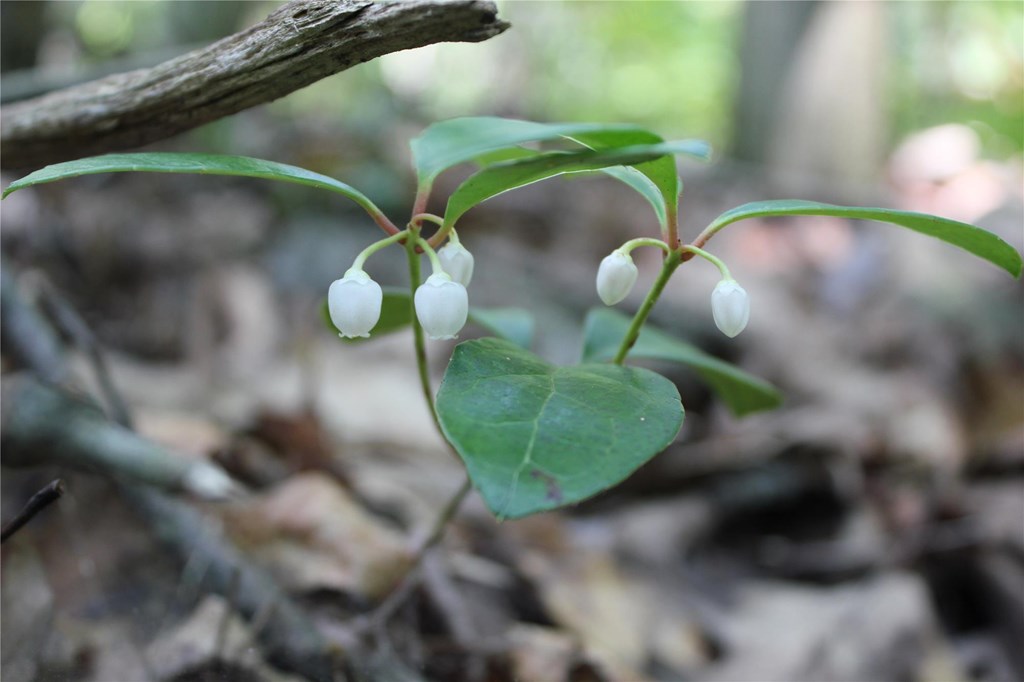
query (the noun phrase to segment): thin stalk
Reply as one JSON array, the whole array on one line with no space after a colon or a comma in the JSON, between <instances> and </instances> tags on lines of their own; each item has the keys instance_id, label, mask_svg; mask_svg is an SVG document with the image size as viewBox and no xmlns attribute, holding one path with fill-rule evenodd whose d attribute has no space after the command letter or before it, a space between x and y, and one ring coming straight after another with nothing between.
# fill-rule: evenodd
<instances>
[{"instance_id":1,"label":"thin stalk","mask_svg":"<svg viewBox=\"0 0 1024 682\"><path fill-rule=\"evenodd\" d=\"M616 250L628 254L636 248L644 246L653 246L662 249L667 255L671 250L668 245L662 240L651 238L637 238L628 241Z\"/></svg>"},{"instance_id":2,"label":"thin stalk","mask_svg":"<svg viewBox=\"0 0 1024 682\"><path fill-rule=\"evenodd\" d=\"M441 430L436 413L428 369L424 335L422 327L417 318L414 304L416 291L421 282L420 256L416 251L417 241L423 241L417 237L406 240L405 244L408 260L410 279L410 303L411 323L414 333L415 352L422 391L432 417L439 431Z\"/></svg>"},{"instance_id":3,"label":"thin stalk","mask_svg":"<svg viewBox=\"0 0 1024 682\"><path fill-rule=\"evenodd\" d=\"M440 226L443 226L444 222L443 218L434 214L428 213L417 213L412 216L411 222L418 224L424 220L435 223Z\"/></svg>"},{"instance_id":4,"label":"thin stalk","mask_svg":"<svg viewBox=\"0 0 1024 682\"><path fill-rule=\"evenodd\" d=\"M622 365L630 349L634 346L642 328L651 310L654 306L672 275L681 262L681 253L674 249L664 259L662 269L653 285L633 319L618 351L613 360L614 364Z\"/></svg>"},{"instance_id":5,"label":"thin stalk","mask_svg":"<svg viewBox=\"0 0 1024 682\"><path fill-rule=\"evenodd\" d=\"M414 216L425 213L432 188L432 181L427 181L420 184L417 189L417 193L415 197L412 211L412 215Z\"/></svg>"},{"instance_id":6,"label":"thin stalk","mask_svg":"<svg viewBox=\"0 0 1024 682\"><path fill-rule=\"evenodd\" d=\"M384 214L381 212L373 211L367 208L369 215L387 234L392 235L396 234L400 232L399 228Z\"/></svg>"},{"instance_id":7,"label":"thin stalk","mask_svg":"<svg viewBox=\"0 0 1024 682\"><path fill-rule=\"evenodd\" d=\"M406 601L418 584L419 569L427 554L440 542L449 523L454 517L462 503L471 490L471 483L468 475L457 492L451 497L435 520L424 540L418 544L412 555L410 565L396 588L371 612L355 623L356 631L375 630L380 631Z\"/></svg>"},{"instance_id":8,"label":"thin stalk","mask_svg":"<svg viewBox=\"0 0 1024 682\"><path fill-rule=\"evenodd\" d=\"M449 234L454 232L454 225L445 226L442 222L441 228L429 238L428 242L432 247L436 248L442 244Z\"/></svg>"},{"instance_id":9,"label":"thin stalk","mask_svg":"<svg viewBox=\"0 0 1024 682\"><path fill-rule=\"evenodd\" d=\"M679 241L678 210L677 206L667 206L666 216L667 230L668 234L665 240L671 250L676 250L679 246ZM678 196L676 200L678 203Z\"/></svg>"},{"instance_id":10,"label":"thin stalk","mask_svg":"<svg viewBox=\"0 0 1024 682\"><path fill-rule=\"evenodd\" d=\"M403 230L370 245L360 252L354 260L351 269L362 269L366 260L377 251L403 239L409 234L409 230Z\"/></svg>"},{"instance_id":11,"label":"thin stalk","mask_svg":"<svg viewBox=\"0 0 1024 682\"><path fill-rule=\"evenodd\" d=\"M700 256L714 265L718 268L723 278L727 280L733 279L728 268L722 260L698 247L691 245L680 246L680 251L687 252L691 254Z\"/></svg>"},{"instance_id":12,"label":"thin stalk","mask_svg":"<svg viewBox=\"0 0 1024 682\"><path fill-rule=\"evenodd\" d=\"M427 240L417 237L417 244L427 255L431 264L433 274L444 273L444 269L434 249L430 245Z\"/></svg>"}]
</instances>

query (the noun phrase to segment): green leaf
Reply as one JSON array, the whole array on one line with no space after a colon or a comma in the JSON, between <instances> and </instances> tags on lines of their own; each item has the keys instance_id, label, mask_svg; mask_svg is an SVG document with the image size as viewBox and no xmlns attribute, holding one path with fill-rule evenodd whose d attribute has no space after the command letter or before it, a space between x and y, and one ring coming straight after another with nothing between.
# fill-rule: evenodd
<instances>
[{"instance_id":1,"label":"green leaf","mask_svg":"<svg viewBox=\"0 0 1024 682\"><path fill-rule=\"evenodd\" d=\"M648 178L657 189L660 196L661 209L655 208L662 225L666 224L667 217L662 217L662 213L670 213L674 215L682 187L673 157L663 157L635 165L637 171ZM597 149L601 149L631 145L654 144L661 141L660 137L653 133L645 131L596 131L574 136L582 143ZM691 140L693 148L687 153L695 158L706 161L710 160L711 150L709 143L698 140ZM650 200L647 194L631 183L627 182Z\"/></svg>"},{"instance_id":2,"label":"green leaf","mask_svg":"<svg viewBox=\"0 0 1024 682\"><path fill-rule=\"evenodd\" d=\"M612 135L616 132L627 133L646 132L638 126L615 124L572 123L546 124L520 120L495 117L463 117L435 123L424 130L422 134L411 141L413 159L420 185L432 183L438 174L449 168L495 151L533 141L541 141L604 131Z\"/></svg>"},{"instance_id":3,"label":"green leaf","mask_svg":"<svg viewBox=\"0 0 1024 682\"><path fill-rule=\"evenodd\" d=\"M543 153L532 157L487 166L463 182L449 198L444 218L445 225L453 225L469 209L487 199L507 191L567 172L599 169L611 166L633 165L661 157L671 158L672 153L699 154L705 146L704 142L693 140L674 141L655 144L573 152L560 151Z\"/></svg>"},{"instance_id":4,"label":"green leaf","mask_svg":"<svg viewBox=\"0 0 1024 682\"><path fill-rule=\"evenodd\" d=\"M729 224L749 218L757 217L795 215L821 215L893 223L945 241L993 263L1016 277L1020 276L1022 268L1022 258L1015 248L990 232L976 226L927 214L880 208L848 207L801 200L775 200L748 203L725 212L710 224L705 232L714 232Z\"/></svg>"},{"instance_id":5,"label":"green leaf","mask_svg":"<svg viewBox=\"0 0 1024 682\"><path fill-rule=\"evenodd\" d=\"M675 385L663 377L645 369L604 364L557 367L507 341L489 338L464 342L457 346L436 398L437 413L445 434L461 457L474 484L491 510L500 518L516 518L577 503L620 482L672 442L683 421L683 410Z\"/></svg>"},{"instance_id":6,"label":"green leaf","mask_svg":"<svg viewBox=\"0 0 1024 682\"><path fill-rule=\"evenodd\" d=\"M639 171L636 167L622 166L615 166L601 169L597 171L606 174L622 182L631 187L643 196L651 205L654 210L660 225L665 226L667 220L665 200L659 188L650 178Z\"/></svg>"},{"instance_id":7,"label":"green leaf","mask_svg":"<svg viewBox=\"0 0 1024 682\"><path fill-rule=\"evenodd\" d=\"M782 396L774 386L741 370L733 365L712 356L694 346L646 324L629 354L630 357L647 358L677 362L693 368L721 398L737 416L774 408L781 404ZM593 308L585 320L583 356L584 361L608 360L614 357L630 326L630 318L610 308Z\"/></svg>"},{"instance_id":8,"label":"green leaf","mask_svg":"<svg viewBox=\"0 0 1024 682\"><path fill-rule=\"evenodd\" d=\"M86 175L115 172L151 172L205 174L262 178L299 184L339 193L353 200L372 215L383 215L370 199L354 188L333 178L290 165L264 160L240 156L190 153L157 153L114 154L82 159L50 165L34 172L10 184L3 192L3 197L25 187Z\"/></svg>"},{"instance_id":9,"label":"green leaf","mask_svg":"<svg viewBox=\"0 0 1024 682\"><path fill-rule=\"evenodd\" d=\"M484 328L496 336L509 340L525 348L529 347L532 343L534 328L533 316L526 310L515 308L490 308L470 307L468 321ZM411 323L411 309L409 292L404 289L384 286L381 317L377 324L370 332L370 337L350 338L338 337L346 343L361 343L406 327ZM321 318L327 328L336 334L341 334L331 320L326 297L320 303Z\"/></svg>"}]
</instances>

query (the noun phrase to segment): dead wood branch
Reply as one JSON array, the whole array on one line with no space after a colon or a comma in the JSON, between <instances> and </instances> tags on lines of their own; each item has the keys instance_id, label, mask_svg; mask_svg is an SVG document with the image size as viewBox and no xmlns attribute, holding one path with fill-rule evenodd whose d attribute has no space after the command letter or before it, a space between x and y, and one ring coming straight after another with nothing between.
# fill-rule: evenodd
<instances>
[{"instance_id":1,"label":"dead wood branch","mask_svg":"<svg viewBox=\"0 0 1024 682\"><path fill-rule=\"evenodd\" d=\"M293 0L274 11L262 23L210 45L150 68L115 75L1 108L0 113L0 156L4 168L34 168L41 165L144 145L281 97L332 74L389 53L441 42L480 42L500 33L509 26L497 18L494 4L481 0L417 0L374 2L370 0Z\"/></svg>"},{"instance_id":2,"label":"dead wood branch","mask_svg":"<svg viewBox=\"0 0 1024 682\"><path fill-rule=\"evenodd\" d=\"M3 526L0 542L4 542L15 533L43 509L61 497L66 490L62 479L55 479L32 496L21 511L8 523Z\"/></svg>"},{"instance_id":3,"label":"dead wood branch","mask_svg":"<svg viewBox=\"0 0 1024 682\"><path fill-rule=\"evenodd\" d=\"M209 532L209 520L193 508L145 485L120 483L117 490L134 507L157 536L181 558L199 557L204 568L202 582L208 591L230 596L238 612L254 623L253 633L265 648L269 662L317 682L333 680L332 652L308 616L264 573L220 534ZM174 481L180 475L174 464L161 460L146 466L122 459L149 460L155 446L127 428L109 422L96 407L29 376L9 377L4 381L0 435L3 442L4 464L41 459L77 468L102 468L115 452L116 463L103 470L107 473L133 474L124 467L140 469L142 481L161 474ZM68 379L67 365L53 329L19 294L11 268L5 266L3 296L4 350L36 372ZM46 339L48 353L30 352ZM95 346L91 355L94 363L99 352ZM11 331L11 320L18 322ZM89 329L87 337L95 341ZM118 397L118 404L127 405Z\"/></svg>"}]
</instances>

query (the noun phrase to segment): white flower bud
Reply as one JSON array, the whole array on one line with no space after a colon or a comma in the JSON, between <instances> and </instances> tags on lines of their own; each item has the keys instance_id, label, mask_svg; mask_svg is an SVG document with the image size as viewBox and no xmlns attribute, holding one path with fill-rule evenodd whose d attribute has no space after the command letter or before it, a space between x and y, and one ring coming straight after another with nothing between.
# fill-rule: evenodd
<instances>
[{"instance_id":1,"label":"white flower bud","mask_svg":"<svg viewBox=\"0 0 1024 682\"><path fill-rule=\"evenodd\" d=\"M711 301L713 317L717 327L726 335L732 338L738 335L748 324L750 310L748 294L734 279L723 279L716 286L711 295Z\"/></svg>"},{"instance_id":2,"label":"white flower bud","mask_svg":"<svg viewBox=\"0 0 1024 682\"><path fill-rule=\"evenodd\" d=\"M446 273L434 273L416 289L414 300L416 314L421 325L431 339L454 339L466 322L468 314L468 296L465 286L453 280Z\"/></svg>"},{"instance_id":3,"label":"white flower bud","mask_svg":"<svg viewBox=\"0 0 1024 682\"><path fill-rule=\"evenodd\" d=\"M616 250L602 260L598 271L596 283L597 291L602 301L607 305L613 305L622 301L630 292L638 279L638 270L631 257L623 252Z\"/></svg>"},{"instance_id":4,"label":"white flower bud","mask_svg":"<svg viewBox=\"0 0 1024 682\"><path fill-rule=\"evenodd\" d=\"M378 323L381 313L383 294L381 286L371 279L366 272L360 269L350 268L341 279L334 281L329 288L328 303L331 320L343 338L368 337L370 330Z\"/></svg>"},{"instance_id":5,"label":"white flower bud","mask_svg":"<svg viewBox=\"0 0 1024 682\"><path fill-rule=\"evenodd\" d=\"M460 244L448 243L437 252L438 257L446 273L456 282L468 287L472 277L474 266L474 258L471 253Z\"/></svg>"}]
</instances>

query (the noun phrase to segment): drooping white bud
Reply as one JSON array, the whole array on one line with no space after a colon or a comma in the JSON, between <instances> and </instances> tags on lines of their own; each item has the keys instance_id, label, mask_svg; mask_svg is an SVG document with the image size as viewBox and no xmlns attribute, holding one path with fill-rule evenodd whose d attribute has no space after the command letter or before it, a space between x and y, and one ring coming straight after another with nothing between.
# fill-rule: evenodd
<instances>
[{"instance_id":1,"label":"drooping white bud","mask_svg":"<svg viewBox=\"0 0 1024 682\"><path fill-rule=\"evenodd\" d=\"M711 295L711 301L713 317L717 327L725 334L731 338L737 336L747 325L749 318L750 310L748 294L734 279L723 279L716 286Z\"/></svg>"},{"instance_id":2,"label":"drooping white bud","mask_svg":"<svg viewBox=\"0 0 1024 682\"><path fill-rule=\"evenodd\" d=\"M599 296L606 305L614 305L626 298L637 281L638 275L638 270L631 257L623 252L616 250L602 260L597 274L596 285Z\"/></svg>"},{"instance_id":3,"label":"drooping white bud","mask_svg":"<svg viewBox=\"0 0 1024 682\"><path fill-rule=\"evenodd\" d=\"M366 272L360 269L350 268L341 279L334 281L329 288L328 303L331 320L344 338L368 337L370 332L380 319L383 296L381 286L371 279Z\"/></svg>"},{"instance_id":4,"label":"drooping white bud","mask_svg":"<svg viewBox=\"0 0 1024 682\"><path fill-rule=\"evenodd\" d=\"M430 339L454 339L466 322L468 314L468 296L465 286L451 279L447 274L439 272L431 275L416 291L414 301L417 318Z\"/></svg>"},{"instance_id":5,"label":"drooping white bud","mask_svg":"<svg viewBox=\"0 0 1024 682\"><path fill-rule=\"evenodd\" d=\"M456 282L468 287L472 277L474 266L474 258L471 253L460 244L448 243L437 252L438 257L446 273Z\"/></svg>"}]
</instances>

